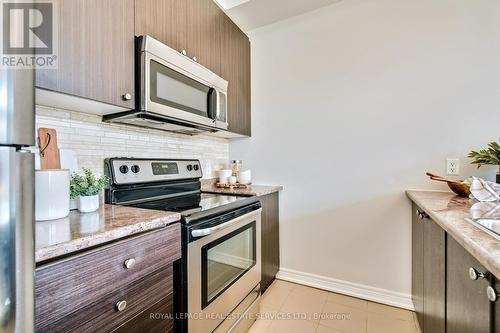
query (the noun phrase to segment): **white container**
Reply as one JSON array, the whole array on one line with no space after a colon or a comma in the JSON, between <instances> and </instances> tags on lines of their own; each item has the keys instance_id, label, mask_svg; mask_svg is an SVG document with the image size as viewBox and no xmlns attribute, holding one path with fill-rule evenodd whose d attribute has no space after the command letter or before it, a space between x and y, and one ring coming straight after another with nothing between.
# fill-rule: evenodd
<instances>
[{"instance_id":1,"label":"white container","mask_svg":"<svg viewBox=\"0 0 500 333\"><path fill-rule=\"evenodd\" d=\"M69 170L35 170L35 219L38 221L50 220L63 218L69 215L70 189L70 177Z\"/></svg>"},{"instance_id":2,"label":"white container","mask_svg":"<svg viewBox=\"0 0 500 333\"><path fill-rule=\"evenodd\" d=\"M233 176L232 175L232 170L230 169L222 169L224 170L219 170L219 183L224 184L226 184L228 181L229 177Z\"/></svg>"},{"instance_id":3,"label":"white container","mask_svg":"<svg viewBox=\"0 0 500 333\"><path fill-rule=\"evenodd\" d=\"M228 178L228 180L229 184L233 185L236 184L237 180L238 179L234 176L232 176Z\"/></svg>"},{"instance_id":4,"label":"white container","mask_svg":"<svg viewBox=\"0 0 500 333\"><path fill-rule=\"evenodd\" d=\"M99 207L99 195L94 195L92 196L79 196L77 199L78 210L83 213L93 212L97 210Z\"/></svg>"},{"instance_id":5,"label":"white container","mask_svg":"<svg viewBox=\"0 0 500 333\"><path fill-rule=\"evenodd\" d=\"M238 182L242 184L250 184L251 182L251 170L247 170L245 171L241 171L239 174L238 178Z\"/></svg>"}]
</instances>

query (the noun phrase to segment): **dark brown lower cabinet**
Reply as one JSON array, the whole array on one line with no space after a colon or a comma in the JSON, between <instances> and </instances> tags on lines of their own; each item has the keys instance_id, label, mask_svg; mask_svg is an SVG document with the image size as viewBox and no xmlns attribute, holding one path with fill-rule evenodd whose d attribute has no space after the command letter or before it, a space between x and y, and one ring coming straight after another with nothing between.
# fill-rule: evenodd
<instances>
[{"instance_id":1,"label":"dark brown lower cabinet","mask_svg":"<svg viewBox=\"0 0 500 333\"><path fill-rule=\"evenodd\" d=\"M424 256L423 263L424 261L423 310L424 324L422 333L445 333L445 307L446 287L445 283L446 269L445 265L446 251L446 233L431 219L425 218L423 223L424 235L424 244L423 248Z\"/></svg>"},{"instance_id":2,"label":"dark brown lower cabinet","mask_svg":"<svg viewBox=\"0 0 500 333\"><path fill-rule=\"evenodd\" d=\"M181 257L180 223L176 223L167 227L121 240L49 263L42 264L36 268L35 284L36 332L64 333L69 332L86 332L90 333L107 332L125 332L129 333L156 332L166 333L173 329L173 262Z\"/></svg>"},{"instance_id":3,"label":"dark brown lower cabinet","mask_svg":"<svg viewBox=\"0 0 500 333\"><path fill-rule=\"evenodd\" d=\"M168 297L164 298L123 325L112 332L115 333L128 333L132 332L149 333L168 333L173 332L173 323L172 319L174 315L173 312L173 295L171 292Z\"/></svg>"},{"instance_id":4,"label":"dark brown lower cabinet","mask_svg":"<svg viewBox=\"0 0 500 333\"><path fill-rule=\"evenodd\" d=\"M457 242L448 234L447 241L447 277L446 281L447 299L447 333L487 333L491 332L490 328L492 316L490 314L491 308L491 303L488 299L486 293L486 289L489 283L487 279L472 280L469 275L469 269L472 268L481 273L487 272L485 268Z\"/></svg>"},{"instance_id":5,"label":"dark brown lower cabinet","mask_svg":"<svg viewBox=\"0 0 500 333\"><path fill-rule=\"evenodd\" d=\"M422 330L424 326L423 307L424 279L424 254L423 250L424 242L424 232L422 220L418 216L419 211L417 206L413 204L412 225L412 298L418 322Z\"/></svg>"},{"instance_id":6,"label":"dark brown lower cabinet","mask_svg":"<svg viewBox=\"0 0 500 333\"><path fill-rule=\"evenodd\" d=\"M261 287L262 293L266 290L273 281L279 269L280 264L279 249L279 192L276 192L260 197L262 208L261 231L261 254L262 270Z\"/></svg>"},{"instance_id":7,"label":"dark brown lower cabinet","mask_svg":"<svg viewBox=\"0 0 500 333\"><path fill-rule=\"evenodd\" d=\"M440 227L421 210L415 204L413 207L412 230L412 296L418 320L422 333L445 333L445 294L446 290L445 286L446 266L445 268L446 248L446 234Z\"/></svg>"},{"instance_id":8,"label":"dark brown lower cabinet","mask_svg":"<svg viewBox=\"0 0 500 333\"><path fill-rule=\"evenodd\" d=\"M497 301L493 303L494 308L493 317L493 327L494 325L493 332L496 333L500 333L500 300L497 300ZM500 280L496 279L494 279L494 283L493 284L494 288L497 293L500 291Z\"/></svg>"}]
</instances>

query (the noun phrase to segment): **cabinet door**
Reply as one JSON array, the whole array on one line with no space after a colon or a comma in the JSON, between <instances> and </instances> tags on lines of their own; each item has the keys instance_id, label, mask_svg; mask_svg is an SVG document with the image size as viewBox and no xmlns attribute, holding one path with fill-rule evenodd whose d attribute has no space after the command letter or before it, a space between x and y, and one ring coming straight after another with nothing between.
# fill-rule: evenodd
<instances>
[{"instance_id":1,"label":"cabinet door","mask_svg":"<svg viewBox=\"0 0 500 333\"><path fill-rule=\"evenodd\" d=\"M134 98L125 101L122 96L128 93L134 96L134 0L54 0L59 13L58 34L58 69L37 69L36 74L36 85L39 87L129 108L134 108Z\"/></svg>"},{"instance_id":2,"label":"cabinet door","mask_svg":"<svg viewBox=\"0 0 500 333\"><path fill-rule=\"evenodd\" d=\"M188 30L188 5L189 1L183 0L135 0L135 35L149 35L161 42L178 51L187 50Z\"/></svg>"},{"instance_id":3,"label":"cabinet door","mask_svg":"<svg viewBox=\"0 0 500 333\"><path fill-rule=\"evenodd\" d=\"M187 4L187 19L188 23L187 38L187 55L191 58L196 57L197 61L201 64L220 76L221 64L221 34L223 19L225 15L223 11L217 6L213 0L186 0Z\"/></svg>"},{"instance_id":4,"label":"cabinet door","mask_svg":"<svg viewBox=\"0 0 500 333\"><path fill-rule=\"evenodd\" d=\"M424 279L424 227L423 220L418 217L418 207L413 203L412 216L412 298L419 325L422 331L424 327L423 311Z\"/></svg>"},{"instance_id":5,"label":"cabinet door","mask_svg":"<svg viewBox=\"0 0 500 333\"><path fill-rule=\"evenodd\" d=\"M446 308L447 326L447 333L486 333L490 332L490 303L486 294L486 289L488 285L488 281L481 279L475 281L470 279L469 274L469 268L473 268L480 272L486 272L485 268L449 235L447 237L447 280L446 284L447 296Z\"/></svg>"},{"instance_id":6,"label":"cabinet door","mask_svg":"<svg viewBox=\"0 0 500 333\"><path fill-rule=\"evenodd\" d=\"M279 193L277 192L259 198L262 205L261 232L261 242L262 272L261 285L262 293L266 290L275 278L280 266L279 247Z\"/></svg>"},{"instance_id":7,"label":"cabinet door","mask_svg":"<svg viewBox=\"0 0 500 333\"><path fill-rule=\"evenodd\" d=\"M221 76L229 82L228 91L228 111L229 131L249 136L251 135L251 104L250 97L251 93L250 80L250 42L247 36L225 15L223 25L221 47Z\"/></svg>"},{"instance_id":8,"label":"cabinet door","mask_svg":"<svg viewBox=\"0 0 500 333\"><path fill-rule=\"evenodd\" d=\"M445 231L432 220L426 217L423 221L423 233L424 237L423 246L423 289L423 333L445 333L445 307L446 277L445 268L446 250L445 243L446 235Z\"/></svg>"},{"instance_id":9,"label":"cabinet door","mask_svg":"<svg viewBox=\"0 0 500 333\"><path fill-rule=\"evenodd\" d=\"M494 329L493 332L496 333L500 333L500 300L498 300L492 305L494 309L493 320ZM493 285L497 293L500 291L500 280L499 280L495 278L494 281Z\"/></svg>"}]
</instances>

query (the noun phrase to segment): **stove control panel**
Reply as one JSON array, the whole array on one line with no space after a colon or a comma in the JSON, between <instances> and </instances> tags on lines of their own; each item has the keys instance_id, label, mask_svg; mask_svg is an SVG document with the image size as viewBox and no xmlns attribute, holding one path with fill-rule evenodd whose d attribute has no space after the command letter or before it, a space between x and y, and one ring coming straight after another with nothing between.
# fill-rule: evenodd
<instances>
[{"instance_id":1,"label":"stove control panel","mask_svg":"<svg viewBox=\"0 0 500 333\"><path fill-rule=\"evenodd\" d=\"M120 185L140 183L146 183L173 180L192 179L202 178L202 174L201 165L199 160L147 159L121 158L110 158L105 160L105 168L106 174L110 177L113 184Z\"/></svg>"}]
</instances>

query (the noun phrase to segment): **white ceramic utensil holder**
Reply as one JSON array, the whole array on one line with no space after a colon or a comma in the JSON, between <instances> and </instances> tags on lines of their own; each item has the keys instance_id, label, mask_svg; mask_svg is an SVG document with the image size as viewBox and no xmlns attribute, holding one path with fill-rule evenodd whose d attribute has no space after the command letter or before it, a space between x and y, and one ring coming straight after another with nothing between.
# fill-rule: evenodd
<instances>
[{"instance_id":1,"label":"white ceramic utensil holder","mask_svg":"<svg viewBox=\"0 0 500 333\"><path fill-rule=\"evenodd\" d=\"M70 187L70 177L69 170L60 169L62 170L35 170L35 219L38 221L42 221L63 218L69 215Z\"/></svg>"}]
</instances>

